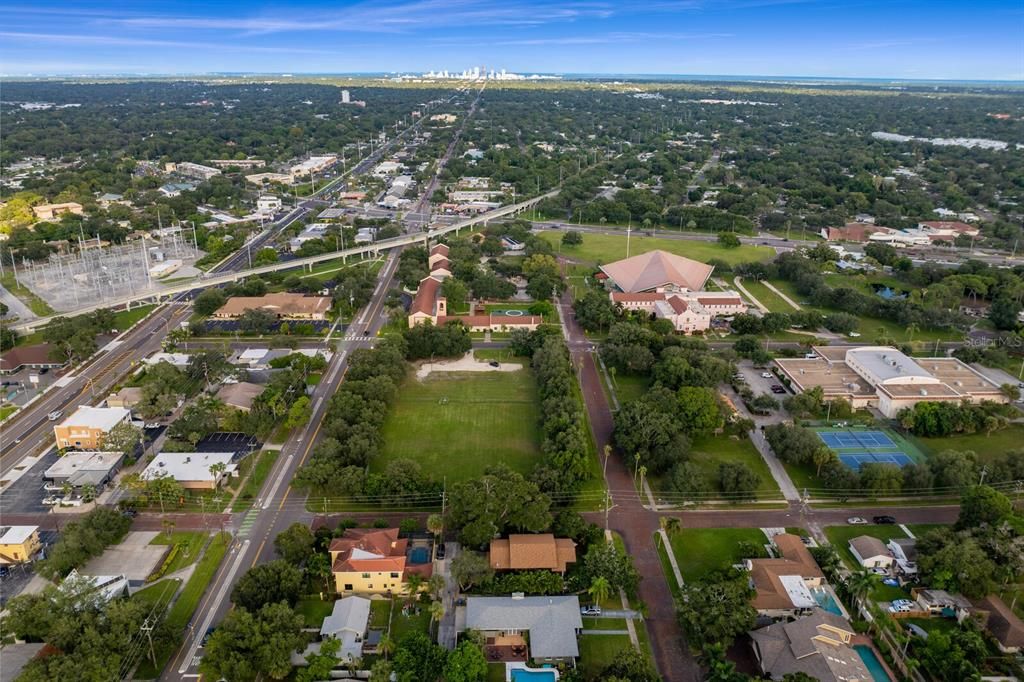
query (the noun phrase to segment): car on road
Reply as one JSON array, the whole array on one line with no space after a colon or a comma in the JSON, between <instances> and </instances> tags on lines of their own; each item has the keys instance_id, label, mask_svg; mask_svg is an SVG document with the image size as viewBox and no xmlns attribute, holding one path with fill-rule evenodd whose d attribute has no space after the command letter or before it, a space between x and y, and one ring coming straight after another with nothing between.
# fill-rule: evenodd
<instances>
[{"instance_id":1,"label":"car on road","mask_svg":"<svg viewBox=\"0 0 1024 682\"><path fill-rule=\"evenodd\" d=\"M214 627L209 627L204 634L199 647L205 647L213 633L217 629Z\"/></svg>"},{"instance_id":2,"label":"car on road","mask_svg":"<svg viewBox=\"0 0 1024 682\"><path fill-rule=\"evenodd\" d=\"M585 605L580 608L581 615L588 616L599 616L602 612L600 606L596 605Z\"/></svg>"},{"instance_id":3,"label":"car on road","mask_svg":"<svg viewBox=\"0 0 1024 682\"><path fill-rule=\"evenodd\" d=\"M55 421L60 418L63 414L63 410L54 410L48 414L48 421Z\"/></svg>"},{"instance_id":4,"label":"car on road","mask_svg":"<svg viewBox=\"0 0 1024 682\"><path fill-rule=\"evenodd\" d=\"M777 394L782 394L786 393L785 389L780 385L772 385L771 388L772 393Z\"/></svg>"},{"instance_id":5,"label":"car on road","mask_svg":"<svg viewBox=\"0 0 1024 682\"><path fill-rule=\"evenodd\" d=\"M888 525L895 524L896 520L893 516L889 515L879 515L873 517L873 523L881 525Z\"/></svg>"},{"instance_id":6,"label":"car on road","mask_svg":"<svg viewBox=\"0 0 1024 682\"><path fill-rule=\"evenodd\" d=\"M859 517L850 517L847 519L847 523L853 525L866 525L867 523L866 519Z\"/></svg>"},{"instance_id":7,"label":"car on road","mask_svg":"<svg viewBox=\"0 0 1024 682\"><path fill-rule=\"evenodd\" d=\"M773 378L773 374L770 372L762 372L761 375L762 378L770 379Z\"/></svg>"},{"instance_id":8,"label":"car on road","mask_svg":"<svg viewBox=\"0 0 1024 682\"><path fill-rule=\"evenodd\" d=\"M500 363L497 361L490 361L488 366L496 368L500 367Z\"/></svg>"},{"instance_id":9,"label":"car on road","mask_svg":"<svg viewBox=\"0 0 1024 682\"><path fill-rule=\"evenodd\" d=\"M852 331L847 334L851 338L857 338L861 336L861 333Z\"/></svg>"}]
</instances>

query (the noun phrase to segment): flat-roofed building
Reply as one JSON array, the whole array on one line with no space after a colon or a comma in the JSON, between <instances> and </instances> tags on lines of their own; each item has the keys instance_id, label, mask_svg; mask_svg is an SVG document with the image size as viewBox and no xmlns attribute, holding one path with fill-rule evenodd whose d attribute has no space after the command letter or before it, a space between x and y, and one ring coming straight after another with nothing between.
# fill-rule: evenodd
<instances>
[{"instance_id":1,"label":"flat-roofed building","mask_svg":"<svg viewBox=\"0 0 1024 682\"><path fill-rule=\"evenodd\" d=\"M265 386L258 384L247 382L239 382L231 384L226 384L219 389L216 395L226 406L245 412L251 411L254 401L265 390Z\"/></svg>"},{"instance_id":2,"label":"flat-roofed building","mask_svg":"<svg viewBox=\"0 0 1024 682\"><path fill-rule=\"evenodd\" d=\"M30 525L22 525L20 526L0 526L0 565L9 565L29 562L38 553L41 547L38 526Z\"/></svg>"},{"instance_id":3,"label":"flat-roofed building","mask_svg":"<svg viewBox=\"0 0 1024 682\"><path fill-rule=\"evenodd\" d=\"M893 418L903 409L912 407L920 402L939 401L979 403L983 401L1009 402L997 384L956 358L911 358L894 347L867 346L855 348L815 347L817 359L777 359L775 363L796 391L802 392L821 385L827 400L842 398L850 401L854 408L874 407L887 417Z\"/></svg>"},{"instance_id":4,"label":"flat-roofed building","mask_svg":"<svg viewBox=\"0 0 1024 682\"><path fill-rule=\"evenodd\" d=\"M176 164L168 164L171 166L168 170L184 177L202 180L208 180L213 177L222 174L220 169L191 162L181 162Z\"/></svg>"},{"instance_id":5,"label":"flat-roofed building","mask_svg":"<svg viewBox=\"0 0 1024 682\"><path fill-rule=\"evenodd\" d=\"M112 407L128 409L130 410L142 400L142 388L129 386L121 389L115 393L109 395L105 402L107 407Z\"/></svg>"},{"instance_id":6,"label":"flat-roofed building","mask_svg":"<svg viewBox=\"0 0 1024 682\"><path fill-rule=\"evenodd\" d=\"M279 319L325 320L331 305L331 298L320 296L306 296L301 294L281 292L252 297L238 296L230 298L221 308L214 312L213 316L222 319L240 318L248 310L263 310L269 312Z\"/></svg>"},{"instance_id":7,"label":"flat-roofed building","mask_svg":"<svg viewBox=\"0 0 1024 682\"><path fill-rule=\"evenodd\" d=\"M64 202L66 203L48 204L42 204L32 207L33 212L38 220L43 221L49 221L62 215L68 213L79 215L83 215L84 211L83 206L76 202Z\"/></svg>"},{"instance_id":8,"label":"flat-roofed building","mask_svg":"<svg viewBox=\"0 0 1024 682\"><path fill-rule=\"evenodd\" d=\"M292 175L284 173L278 173L269 172L265 173L251 174L245 176L247 182L254 185L260 186L271 183L291 184L293 180Z\"/></svg>"},{"instance_id":9,"label":"flat-roofed building","mask_svg":"<svg viewBox=\"0 0 1024 682\"><path fill-rule=\"evenodd\" d=\"M115 452L69 452L62 456L43 473L44 480L51 484L60 486L66 484L76 488L88 485L99 487L112 480L119 468L124 458L123 453Z\"/></svg>"},{"instance_id":10,"label":"flat-roofed building","mask_svg":"<svg viewBox=\"0 0 1024 682\"><path fill-rule=\"evenodd\" d=\"M826 227L821 229L821 236L828 241L841 241L863 243L868 242L874 234L891 235L895 233L894 229L865 222L851 222L839 227Z\"/></svg>"},{"instance_id":11,"label":"flat-roofed building","mask_svg":"<svg viewBox=\"0 0 1024 682\"><path fill-rule=\"evenodd\" d=\"M113 427L130 419L130 410L119 407L109 407L105 408L86 406L81 406L54 428L55 439L58 448L70 448L94 451L100 448L102 439Z\"/></svg>"},{"instance_id":12,"label":"flat-roofed building","mask_svg":"<svg viewBox=\"0 0 1024 682\"><path fill-rule=\"evenodd\" d=\"M292 178L296 179L310 175L312 173L322 172L336 163L339 158L335 155L321 155L319 156L312 156L305 160L292 166L289 170Z\"/></svg>"},{"instance_id":13,"label":"flat-roofed building","mask_svg":"<svg viewBox=\"0 0 1024 682\"><path fill-rule=\"evenodd\" d=\"M237 466L233 461L235 452L190 452L164 452L157 455L142 472L141 477L144 481L165 477L172 478L187 489L215 489L223 479L234 476Z\"/></svg>"}]
</instances>

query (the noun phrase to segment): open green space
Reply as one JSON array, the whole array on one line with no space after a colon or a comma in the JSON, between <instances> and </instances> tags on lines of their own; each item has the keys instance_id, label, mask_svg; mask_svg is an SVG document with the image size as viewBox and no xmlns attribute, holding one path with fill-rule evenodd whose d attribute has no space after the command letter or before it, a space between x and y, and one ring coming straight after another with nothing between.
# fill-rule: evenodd
<instances>
[{"instance_id":1,"label":"open green space","mask_svg":"<svg viewBox=\"0 0 1024 682\"><path fill-rule=\"evenodd\" d=\"M587 680L598 680L601 672L610 665L621 651L631 648L632 646L628 635L581 635L578 640L580 655L579 666Z\"/></svg>"},{"instance_id":2,"label":"open green space","mask_svg":"<svg viewBox=\"0 0 1024 682\"><path fill-rule=\"evenodd\" d=\"M393 641L397 643L406 635L415 632L429 632L430 618L428 605L418 602L409 602L401 597L391 599L375 599L371 601L371 609L370 628L387 630L390 626L390 635ZM419 614L412 611L407 615L403 615L403 606L407 603L412 603L411 609L419 608Z\"/></svg>"},{"instance_id":3,"label":"open green space","mask_svg":"<svg viewBox=\"0 0 1024 682\"><path fill-rule=\"evenodd\" d=\"M148 605L155 606L162 603L166 608L166 605L175 594L182 581L179 579L165 579L148 586L131 595L132 600L142 602Z\"/></svg>"},{"instance_id":4,"label":"open green space","mask_svg":"<svg viewBox=\"0 0 1024 682\"><path fill-rule=\"evenodd\" d=\"M650 375L625 375L621 376L616 374L611 380L614 391L620 405L642 397L648 390L652 381Z\"/></svg>"},{"instance_id":5,"label":"open green space","mask_svg":"<svg viewBox=\"0 0 1024 682\"><path fill-rule=\"evenodd\" d=\"M266 450L258 453L249 455L243 462L248 462L251 471L245 480L233 506L234 512L248 508L256 497L270 472L280 452L276 450Z\"/></svg>"},{"instance_id":6,"label":"open green space","mask_svg":"<svg viewBox=\"0 0 1024 682\"><path fill-rule=\"evenodd\" d=\"M754 261L766 260L774 255L775 251L768 247L744 245L731 249L723 247L715 242L709 242L639 236L633 235L630 239L630 248L629 255L633 256L654 250L662 250L699 261L704 262L714 259L719 259L731 264ZM598 264L603 264L626 258L626 236L587 233L583 235L583 244L578 246L561 246L562 232L543 232L540 236L554 245L562 256Z\"/></svg>"},{"instance_id":7,"label":"open green space","mask_svg":"<svg viewBox=\"0 0 1024 682\"><path fill-rule=\"evenodd\" d=\"M926 451L933 454L947 450L968 451L974 451L982 463L987 462L1009 451L1024 448L1024 425L1012 424L1007 428L996 431L989 435L983 432L972 434L964 434L938 438L917 438L913 439Z\"/></svg>"},{"instance_id":8,"label":"open green space","mask_svg":"<svg viewBox=\"0 0 1024 682\"><path fill-rule=\"evenodd\" d=\"M512 372L435 372L420 380L412 376L400 387L397 400L384 423L381 453L371 463L372 470L383 471L389 462L402 458L416 460L435 480L447 476L449 482L477 477L491 464L502 463L523 474L528 474L540 459L539 412L535 382L531 372L525 369Z\"/></svg>"},{"instance_id":9,"label":"open green space","mask_svg":"<svg viewBox=\"0 0 1024 682\"><path fill-rule=\"evenodd\" d=\"M781 297L766 286L760 281L748 279L743 279L741 283L746 290L755 298L772 312L785 313L792 313L797 311Z\"/></svg>"},{"instance_id":10,"label":"open green space","mask_svg":"<svg viewBox=\"0 0 1024 682\"><path fill-rule=\"evenodd\" d=\"M524 315L529 315L529 309L532 304L524 303L496 303L494 304L488 304L484 306L487 313L490 314L500 313L506 311L522 311ZM557 312L553 312L542 317L545 324L559 324L559 318Z\"/></svg>"},{"instance_id":11,"label":"open green space","mask_svg":"<svg viewBox=\"0 0 1024 682\"><path fill-rule=\"evenodd\" d=\"M705 436L694 440L691 445L690 460L704 471L713 488L718 489L719 475L719 465L724 462L738 462L744 464L760 477L760 484L756 491L757 499L769 499L781 497L781 492L765 461L749 439L722 435L723 436Z\"/></svg>"},{"instance_id":12,"label":"open green space","mask_svg":"<svg viewBox=\"0 0 1024 682\"><path fill-rule=\"evenodd\" d=\"M215 574L232 539L229 533L217 533L211 540L185 586L167 614L166 623L170 632L177 636L181 634L194 613L207 586ZM169 644L157 650L157 666L154 667L148 659L141 664L135 674L136 679L153 679L157 677L174 650L174 639Z\"/></svg>"},{"instance_id":13,"label":"open green space","mask_svg":"<svg viewBox=\"0 0 1024 682\"><path fill-rule=\"evenodd\" d=\"M300 275L300 279L315 279L319 281L326 281L337 276L338 273L344 270L357 267L368 268L371 272L375 273L383 266L383 259L359 260L352 256L346 264L340 258L319 263L313 266L312 271L304 270L302 275Z\"/></svg>"},{"instance_id":14,"label":"open green space","mask_svg":"<svg viewBox=\"0 0 1024 682\"><path fill-rule=\"evenodd\" d=\"M6 419L18 409L17 405L6 404L1 406L0 407L0 422Z\"/></svg>"},{"instance_id":15,"label":"open green space","mask_svg":"<svg viewBox=\"0 0 1024 682\"><path fill-rule=\"evenodd\" d=\"M907 529L916 537L919 538L923 535L937 529L950 527L946 524L906 524Z\"/></svg>"},{"instance_id":16,"label":"open green space","mask_svg":"<svg viewBox=\"0 0 1024 682\"><path fill-rule=\"evenodd\" d=\"M117 311L114 315L114 328L122 332L146 317L155 309L156 305L148 304L132 308L128 310Z\"/></svg>"},{"instance_id":17,"label":"open green space","mask_svg":"<svg viewBox=\"0 0 1024 682\"><path fill-rule=\"evenodd\" d=\"M322 626L324 619L332 613L334 605L334 601L330 600L320 600L316 595L299 600L296 604L295 609L297 613L303 616L306 628L319 628Z\"/></svg>"},{"instance_id":18,"label":"open green space","mask_svg":"<svg viewBox=\"0 0 1024 682\"><path fill-rule=\"evenodd\" d=\"M184 532L172 532L169 537L167 533L162 532L151 541L150 545L170 545L175 553L174 557L162 574L168 575L195 562L208 536L206 533L196 531L192 532L186 531Z\"/></svg>"},{"instance_id":19,"label":"open green space","mask_svg":"<svg viewBox=\"0 0 1024 682\"><path fill-rule=\"evenodd\" d=\"M754 558L743 554L742 542L760 547L768 543L764 533L758 528L712 529L682 528L669 534L671 546L684 580L696 580L713 571L727 568L745 558ZM675 582L670 568L667 577L671 583Z\"/></svg>"},{"instance_id":20,"label":"open green space","mask_svg":"<svg viewBox=\"0 0 1024 682\"><path fill-rule=\"evenodd\" d=\"M627 629L626 619L617 618L607 618L585 617L582 620L584 630L623 630Z\"/></svg>"}]
</instances>

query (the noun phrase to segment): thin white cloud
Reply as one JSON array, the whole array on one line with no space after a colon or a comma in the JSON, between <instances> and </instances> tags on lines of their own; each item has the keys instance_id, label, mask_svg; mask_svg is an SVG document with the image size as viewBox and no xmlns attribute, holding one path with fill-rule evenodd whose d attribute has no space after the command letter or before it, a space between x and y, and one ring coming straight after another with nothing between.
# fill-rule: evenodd
<instances>
[{"instance_id":1,"label":"thin white cloud","mask_svg":"<svg viewBox=\"0 0 1024 682\"><path fill-rule=\"evenodd\" d=\"M480 46L528 46L563 45L618 44L644 42L658 40L698 40L731 38L735 35L731 33L658 33L636 32L614 32L605 34L506 39L483 42L474 42L458 41L450 39L439 39L431 43L438 46L463 46L467 45Z\"/></svg>"},{"instance_id":2,"label":"thin white cloud","mask_svg":"<svg viewBox=\"0 0 1024 682\"><path fill-rule=\"evenodd\" d=\"M165 47L272 53L320 54L324 55L337 54L335 51L301 48L260 46L255 46L233 43L215 43L137 38L114 36L43 33L0 31L0 38L30 42L46 41L63 44L90 45L105 47Z\"/></svg>"}]
</instances>

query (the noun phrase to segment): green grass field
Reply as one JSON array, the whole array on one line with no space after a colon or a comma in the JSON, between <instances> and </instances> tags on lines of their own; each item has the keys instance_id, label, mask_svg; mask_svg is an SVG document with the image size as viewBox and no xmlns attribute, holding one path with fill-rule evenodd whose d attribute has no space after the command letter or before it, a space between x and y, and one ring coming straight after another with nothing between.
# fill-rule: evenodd
<instances>
[{"instance_id":1,"label":"green grass field","mask_svg":"<svg viewBox=\"0 0 1024 682\"><path fill-rule=\"evenodd\" d=\"M715 570L727 568L745 558L753 558L743 556L739 544L744 541L759 546L766 544L767 539L764 533L757 528L709 529L683 528L670 535L670 541L681 572L685 581L695 580ZM667 573L670 584L675 582L671 574Z\"/></svg>"},{"instance_id":2,"label":"green grass field","mask_svg":"<svg viewBox=\"0 0 1024 682\"><path fill-rule=\"evenodd\" d=\"M930 453L937 453L947 450L970 451L975 452L982 463L987 462L1011 450L1018 450L1024 447L1024 426L1016 424L995 432L990 437L983 432L964 435L958 435L940 438L915 438L914 440L921 445L923 449Z\"/></svg>"},{"instance_id":3,"label":"green grass field","mask_svg":"<svg viewBox=\"0 0 1024 682\"><path fill-rule=\"evenodd\" d=\"M539 413L535 383L531 372L525 369L513 372L473 372L433 373L421 381L412 376L399 388L399 397L382 428L383 444L381 452L370 465L374 471L383 471L389 462L399 458L416 460L435 480L446 476L450 482L478 477L489 464L502 463L523 474L528 474L540 459Z\"/></svg>"},{"instance_id":4,"label":"green grass field","mask_svg":"<svg viewBox=\"0 0 1024 682\"><path fill-rule=\"evenodd\" d=\"M748 439L739 440L728 436L706 436L693 441L690 455L691 461L702 469L711 483L717 490L719 465L723 462L739 462L745 464L762 479L756 492L758 499L781 498L781 492L770 471L760 454Z\"/></svg>"},{"instance_id":5,"label":"green grass field","mask_svg":"<svg viewBox=\"0 0 1024 682\"><path fill-rule=\"evenodd\" d=\"M304 617L305 627L312 628L320 628L324 619L332 613L334 606L334 601L324 601L314 596L297 601L295 608L296 612Z\"/></svg>"},{"instance_id":6,"label":"green grass field","mask_svg":"<svg viewBox=\"0 0 1024 682\"><path fill-rule=\"evenodd\" d=\"M761 303L768 308L771 312L787 313L792 313L797 311L781 297L759 281L747 279L743 279L741 283L746 290Z\"/></svg>"},{"instance_id":7,"label":"green grass field","mask_svg":"<svg viewBox=\"0 0 1024 682\"><path fill-rule=\"evenodd\" d=\"M156 306L152 304L148 304L117 312L114 315L114 328L122 332L126 330L134 324L150 314Z\"/></svg>"},{"instance_id":8,"label":"green grass field","mask_svg":"<svg viewBox=\"0 0 1024 682\"><path fill-rule=\"evenodd\" d=\"M651 377L644 375L627 375L623 376L617 375L612 379L612 384L617 398L620 404L624 404L642 397L647 391L651 383Z\"/></svg>"},{"instance_id":9,"label":"green grass field","mask_svg":"<svg viewBox=\"0 0 1024 682\"><path fill-rule=\"evenodd\" d=\"M250 456L244 461L255 462L251 464L252 470L245 482L233 506L234 511L247 509L255 498L270 472L280 452L276 450L267 450ZM253 460L254 456L259 458Z\"/></svg>"},{"instance_id":10,"label":"green grass field","mask_svg":"<svg viewBox=\"0 0 1024 682\"><path fill-rule=\"evenodd\" d=\"M617 655L622 651L632 647L630 640L628 635L583 635L579 637L580 656L579 665L586 680L598 680L604 668L611 664Z\"/></svg>"},{"instance_id":11,"label":"green grass field","mask_svg":"<svg viewBox=\"0 0 1024 682\"><path fill-rule=\"evenodd\" d=\"M743 245L733 249L727 249L714 242L695 241L638 236L634 234L630 239L630 255L634 256L653 250L662 250L699 261L706 262L712 259L720 259L730 264L745 262L766 260L775 255L775 250L768 247ZM561 232L545 232L540 235L558 249L561 255L590 263L603 264L626 258L626 235L583 234L583 244L575 247L561 246Z\"/></svg>"},{"instance_id":12,"label":"green grass field","mask_svg":"<svg viewBox=\"0 0 1024 682\"><path fill-rule=\"evenodd\" d=\"M208 535L202 532L185 532L172 532L169 538L167 533L162 532L149 544L156 545L177 545L178 549L176 555L164 572L164 576L170 574L195 562Z\"/></svg>"},{"instance_id":13,"label":"green grass field","mask_svg":"<svg viewBox=\"0 0 1024 682\"><path fill-rule=\"evenodd\" d=\"M0 421L5 420L18 409L17 405L5 404L7 405L0 406Z\"/></svg>"}]
</instances>

